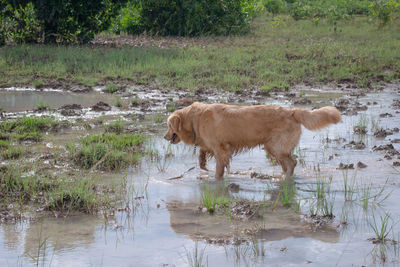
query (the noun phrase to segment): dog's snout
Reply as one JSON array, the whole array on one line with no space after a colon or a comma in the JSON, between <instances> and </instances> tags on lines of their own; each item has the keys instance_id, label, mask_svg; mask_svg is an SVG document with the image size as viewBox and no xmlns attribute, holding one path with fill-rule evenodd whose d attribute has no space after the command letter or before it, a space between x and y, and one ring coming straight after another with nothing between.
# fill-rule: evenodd
<instances>
[{"instance_id":1,"label":"dog's snout","mask_svg":"<svg viewBox=\"0 0 400 267\"><path fill-rule=\"evenodd\" d=\"M167 135L165 135L164 138L165 140L169 140L167 137Z\"/></svg>"}]
</instances>

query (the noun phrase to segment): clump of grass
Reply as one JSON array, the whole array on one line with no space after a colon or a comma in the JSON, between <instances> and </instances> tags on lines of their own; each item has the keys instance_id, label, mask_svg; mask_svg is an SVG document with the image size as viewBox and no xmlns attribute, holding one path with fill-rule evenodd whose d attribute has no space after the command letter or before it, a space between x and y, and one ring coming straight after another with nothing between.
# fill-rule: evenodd
<instances>
[{"instance_id":1,"label":"clump of grass","mask_svg":"<svg viewBox=\"0 0 400 267\"><path fill-rule=\"evenodd\" d=\"M167 111L170 112L174 112L176 110L176 106L175 104L171 102L172 103L167 103L166 106Z\"/></svg>"},{"instance_id":2,"label":"clump of grass","mask_svg":"<svg viewBox=\"0 0 400 267\"><path fill-rule=\"evenodd\" d=\"M102 208L109 208L110 202L106 196L100 195L102 192L99 191L94 180L87 178L77 177L66 179L61 178L44 174L36 174L29 176L22 176L19 170L13 166L9 166L0 170L0 174L2 178L0 181L0 208L6 208L7 203L18 203L22 204L37 203L46 210L69 211L78 211L88 213L93 213Z\"/></svg>"},{"instance_id":3,"label":"clump of grass","mask_svg":"<svg viewBox=\"0 0 400 267\"><path fill-rule=\"evenodd\" d=\"M32 83L33 87L36 88L40 88L42 87L44 83L42 79L37 79L39 80L34 80Z\"/></svg>"},{"instance_id":4,"label":"clump of grass","mask_svg":"<svg viewBox=\"0 0 400 267\"><path fill-rule=\"evenodd\" d=\"M291 207L295 202L296 196L296 192L295 183L292 181L288 181L284 180L282 183L282 190L279 194L279 197L281 202L284 207Z\"/></svg>"},{"instance_id":5,"label":"clump of grass","mask_svg":"<svg viewBox=\"0 0 400 267\"><path fill-rule=\"evenodd\" d=\"M112 133L121 134L125 127L125 123L119 118L118 120L112 122L104 127L106 132Z\"/></svg>"},{"instance_id":6,"label":"clump of grass","mask_svg":"<svg viewBox=\"0 0 400 267\"><path fill-rule=\"evenodd\" d=\"M0 123L0 133L5 139L14 138L19 141L27 140L36 141L41 141L43 138L43 132L54 128L59 124L53 117L40 117L33 116L29 117L24 117L12 120L5 120Z\"/></svg>"},{"instance_id":7,"label":"clump of grass","mask_svg":"<svg viewBox=\"0 0 400 267\"><path fill-rule=\"evenodd\" d=\"M367 119L365 114L361 114L359 118L358 124L353 127L354 133L359 134L366 134L367 132Z\"/></svg>"},{"instance_id":8,"label":"clump of grass","mask_svg":"<svg viewBox=\"0 0 400 267\"><path fill-rule=\"evenodd\" d=\"M48 110L50 109L50 105L46 103L40 102L36 105L36 110L39 111L43 111Z\"/></svg>"},{"instance_id":9,"label":"clump of grass","mask_svg":"<svg viewBox=\"0 0 400 267\"><path fill-rule=\"evenodd\" d=\"M369 222L370 227L371 227L375 234L375 238L373 238L373 243L378 243L385 244L388 235L391 231L393 227L393 223L391 226L390 223L390 213L386 212L384 217L380 216L380 222L376 221L375 215L373 215L373 222Z\"/></svg>"},{"instance_id":10,"label":"clump of grass","mask_svg":"<svg viewBox=\"0 0 400 267\"><path fill-rule=\"evenodd\" d=\"M100 125L104 124L105 120L104 116L101 116L97 118L95 122L96 124Z\"/></svg>"},{"instance_id":11,"label":"clump of grass","mask_svg":"<svg viewBox=\"0 0 400 267\"><path fill-rule=\"evenodd\" d=\"M111 93L115 93L117 90L117 86L114 84L108 84L106 88L106 90L107 92L113 94Z\"/></svg>"},{"instance_id":12,"label":"clump of grass","mask_svg":"<svg viewBox=\"0 0 400 267\"><path fill-rule=\"evenodd\" d=\"M77 180L79 181L70 184L66 183L52 191L47 198L46 207L48 210L67 211L73 210L88 213L93 213L97 211L103 200L98 194L95 183L92 179L84 178Z\"/></svg>"},{"instance_id":13,"label":"clump of grass","mask_svg":"<svg viewBox=\"0 0 400 267\"><path fill-rule=\"evenodd\" d=\"M121 98L118 98L118 96L115 100L115 106L118 107L122 107L122 102Z\"/></svg>"},{"instance_id":14,"label":"clump of grass","mask_svg":"<svg viewBox=\"0 0 400 267\"><path fill-rule=\"evenodd\" d=\"M1 152L0 153L0 157L5 160L18 159L24 154L24 150L23 147L19 146L10 146L8 149Z\"/></svg>"},{"instance_id":15,"label":"clump of grass","mask_svg":"<svg viewBox=\"0 0 400 267\"><path fill-rule=\"evenodd\" d=\"M227 197L223 193L223 189L221 193L219 190L213 191L211 190L208 184L206 184L206 185L202 191L201 196L201 204L206 208L209 213L211 213L215 212L216 206L217 205L224 207L227 207L232 201L232 199Z\"/></svg>"},{"instance_id":16,"label":"clump of grass","mask_svg":"<svg viewBox=\"0 0 400 267\"><path fill-rule=\"evenodd\" d=\"M98 168L102 170L110 171L119 170L130 165L138 162L142 155L142 146L145 139L143 135L139 134L125 134L105 133L100 135L90 135L81 139L81 143L77 146L74 144L67 145L71 158L75 164L84 169L93 169Z\"/></svg>"},{"instance_id":17,"label":"clump of grass","mask_svg":"<svg viewBox=\"0 0 400 267\"><path fill-rule=\"evenodd\" d=\"M161 114L155 114L153 118L153 119L155 123L159 123L164 122L164 116Z\"/></svg>"},{"instance_id":18,"label":"clump of grass","mask_svg":"<svg viewBox=\"0 0 400 267\"><path fill-rule=\"evenodd\" d=\"M7 149L10 147L10 141L8 140L4 140L0 139L0 150Z\"/></svg>"},{"instance_id":19,"label":"clump of grass","mask_svg":"<svg viewBox=\"0 0 400 267\"><path fill-rule=\"evenodd\" d=\"M199 249L198 246L198 242L195 242L195 246L192 253L185 248L186 255L186 259L188 266L193 267L199 267L208 266L208 257L204 258L205 246L203 249ZM203 262L206 261L206 263Z\"/></svg>"}]
</instances>

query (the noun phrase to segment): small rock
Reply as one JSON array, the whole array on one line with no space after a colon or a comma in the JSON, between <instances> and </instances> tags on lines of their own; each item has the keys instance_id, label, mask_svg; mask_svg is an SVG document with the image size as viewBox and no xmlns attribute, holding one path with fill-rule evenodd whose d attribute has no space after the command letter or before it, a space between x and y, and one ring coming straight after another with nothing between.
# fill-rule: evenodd
<instances>
[{"instance_id":1,"label":"small rock","mask_svg":"<svg viewBox=\"0 0 400 267\"><path fill-rule=\"evenodd\" d=\"M236 193L239 192L240 186L238 184L232 183L228 185L228 190L229 190Z\"/></svg>"},{"instance_id":2,"label":"small rock","mask_svg":"<svg viewBox=\"0 0 400 267\"><path fill-rule=\"evenodd\" d=\"M338 169L342 170L349 169L354 169L354 164L350 163L352 164L346 164L340 163Z\"/></svg>"},{"instance_id":3,"label":"small rock","mask_svg":"<svg viewBox=\"0 0 400 267\"><path fill-rule=\"evenodd\" d=\"M308 105L312 103L312 101L307 98L305 98L298 100L294 101L294 104L297 105Z\"/></svg>"},{"instance_id":4,"label":"small rock","mask_svg":"<svg viewBox=\"0 0 400 267\"><path fill-rule=\"evenodd\" d=\"M207 208L205 207L203 207L201 211L203 212L201 213L206 213L207 212Z\"/></svg>"},{"instance_id":5,"label":"small rock","mask_svg":"<svg viewBox=\"0 0 400 267\"><path fill-rule=\"evenodd\" d=\"M368 166L360 161L357 163L357 168L362 169L360 168L365 168Z\"/></svg>"},{"instance_id":6,"label":"small rock","mask_svg":"<svg viewBox=\"0 0 400 267\"><path fill-rule=\"evenodd\" d=\"M393 166L398 167L400 167L400 162L396 161L394 163L393 161Z\"/></svg>"},{"instance_id":7,"label":"small rock","mask_svg":"<svg viewBox=\"0 0 400 267\"><path fill-rule=\"evenodd\" d=\"M393 115L389 113L383 113L379 115L381 118L392 117L393 117Z\"/></svg>"}]
</instances>

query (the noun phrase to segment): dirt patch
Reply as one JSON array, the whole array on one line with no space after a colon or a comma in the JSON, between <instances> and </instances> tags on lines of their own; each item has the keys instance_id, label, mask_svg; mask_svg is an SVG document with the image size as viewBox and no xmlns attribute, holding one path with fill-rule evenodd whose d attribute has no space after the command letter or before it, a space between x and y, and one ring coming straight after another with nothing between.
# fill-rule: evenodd
<instances>
[{"instance_id":1,"label":"dirt patch","mask_svg":"<svg viewBox=\"0 0 400 267\"><path fill-rule=\"evenodd\" d=\"M106 103L105 103L101 101L91 107L91 110L98 112L105 111L109 111L111 110L111 106Z\"/></svg>"},{"instance_id":2,"label":"dirt patch","mask_svg":"<svg viewBox=\"0 0 400 267\"><path fill-rule=\"evenodd\" d=\"M82 107L81 105L77 104L68 104L63 106L59 109L60 113L64 116L79 116L83 114Z\"/></svg>"}]
</instances>

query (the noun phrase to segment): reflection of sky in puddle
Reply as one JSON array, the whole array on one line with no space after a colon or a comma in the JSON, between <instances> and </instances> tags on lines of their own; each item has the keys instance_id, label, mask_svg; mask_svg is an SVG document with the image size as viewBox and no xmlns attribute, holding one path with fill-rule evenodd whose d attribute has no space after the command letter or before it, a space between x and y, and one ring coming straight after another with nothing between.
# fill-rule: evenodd
<instances>
[{"instance_id":1,"label":"reflection of sky in puddle","mask_svg":"<svg viewBox=\"0 0 400 267\"><path fill-rule=\"evenodd\" d=\"M371 119L379 122L380 127L391 129L400 125L400 116L389 108L394 95L384 93L378 95L368 95L359 99L361 103L377 101L378 105L371 105L357 116L344 116L341 123L316 132L304 130L298 147L305 165L298 164L295 170L297 191L303 196L302 212L309 213L307 200L312 196L310 190L315 188L316 177L332 177L331 189L334 193L334 225L325 233L321 231L313 233L309 228L300 226L305 223L295 219L297 215L281 211L271 212L264 218L272 227L260 236L266 257L253 257L251 244L225 247L199 243L199 249L205 248L203 257L207 257L209 266L234 266L238 254L243 256L238 260L241 265L305 265L310 266L333 265L370 265L372 261L371 251L375 247L366 239L375 236L368 222L374 215L378 221L385 211L389 211L395 223L400 219L398 179L400 173L391 167L392 162L383 158L384 152L371 152L374 145L386 144L391 139L400 138L399 133L377 140L371 133ZM131 170L127 178L130 198L143 195L147 188L147 198L131 202L137 209L132 213L118 212L106 222L99 216L82 216L67 218L47 218L15 225L1 225L0 230L0 265L34 264L27 254L36 255L39 232L47 238L46 265L79 266L97 265L110 266L158 266L164 264L186 265L187 251L194 253L194 229L207 232L207 227L216 234L229 228L228 224L222 225L223 220L203 214L198 218L191 212L199 202L202 185L208 182L212 185L218 185L210 171L210 179L200 180L209 174L198 169L197 156L192 148L183 145L171 146L163 139L154 137L151 146L162 157L157 161L144 160L139 170ZM280 167L271 165L262 149L258 148L234 157L231 166L231 171L238 174L228 174L228 182L240 185L240 192L232 194L236 197L259 200L269 196L270 181L251 179L250 172L254 171L276 176L280 175ZM369 166L359 171L349 170L347 174L350 180L353 176L357 184L372 184L371 192L377 192L388 178L387 192L393 191L381 207L371 205L365 212L359 199L344 203L343 181L344 171L336 169L340 162L357 164L359 160ZM361 137L353 134L353 126L359 122L361 114L367 119L368 135ZM368 147L362 151L342 147L353 140L363 140ZM167 206L175 203L193 208L186 212L179 209L174 210ZM328 137L334 139L339 137L346 138L345 142L338 143L322 141ZM335 229L343 216L347 217L349 225ZM188 172L181 179L167 180L182 174L193 166L197 167ZM393 114L393 118L379 118L379 114L387 112ZM393 230L396 238L400 230L400 225L396 224ZM211 159L207 167L215 169L215 161ZM170 151L174 156L167 158L163 156ZM200 223L200 227L188 227ZM394 144L397 150L400 144ZM332 160L328 157L336 154Z\"/></svg>"}]
</instances>

